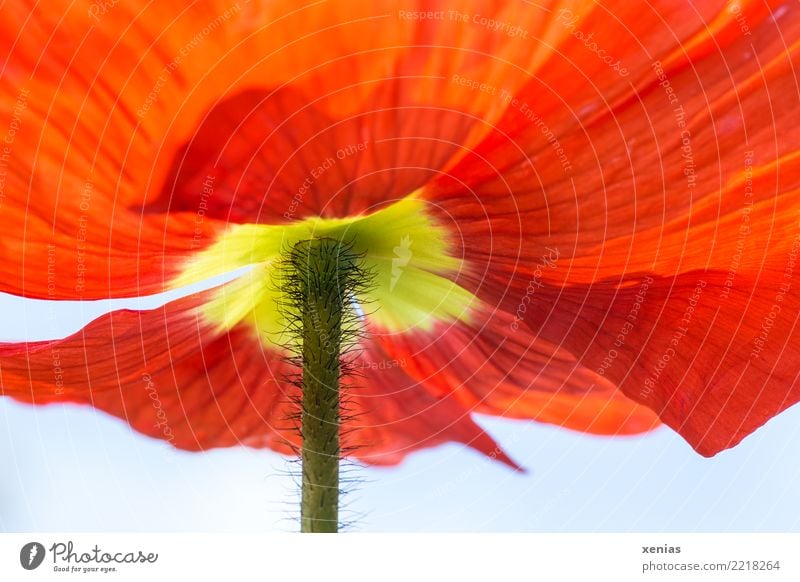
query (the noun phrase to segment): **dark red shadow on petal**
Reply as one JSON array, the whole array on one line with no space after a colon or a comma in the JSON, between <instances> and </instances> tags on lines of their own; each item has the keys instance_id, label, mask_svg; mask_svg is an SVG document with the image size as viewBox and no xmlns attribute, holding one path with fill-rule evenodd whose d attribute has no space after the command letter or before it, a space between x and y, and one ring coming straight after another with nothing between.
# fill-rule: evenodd
<instances>
[{"instance_id":1,"label":"dark red shadow on petal","mask_svg":"<svg viewBox=\"0 0 800 582\"><path fill-rule=\"evenodd\" d=\"M380 106L346 119L335 119L324 113L319 104L309 103L290 89L272 91L250 90L219 102L202 121L193 137L176 155L168 178L158 199L145 208L151 212L203 211L207 217L240 223L284 223L310 216L345 217L361 213L403 197L424 185L444 166L457 150L475 120L456 111L424 106L386 106L393 101L391 95L381 97ZM382 93L400 90L388 85Z\"/></svg>"}]
</instances>

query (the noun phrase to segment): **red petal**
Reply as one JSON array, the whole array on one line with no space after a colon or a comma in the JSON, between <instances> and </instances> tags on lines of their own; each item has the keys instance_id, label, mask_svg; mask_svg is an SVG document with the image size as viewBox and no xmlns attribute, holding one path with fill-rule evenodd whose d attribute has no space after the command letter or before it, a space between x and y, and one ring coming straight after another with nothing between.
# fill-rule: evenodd
<instances>
[{"instance_id":1,"label":"red petal","mask_svg":"<svg viewBox=\"0 0 800 582\"><path fill-rule=\"evenodd\" d=\"M688 57L674 46L640 52L638 78L602 85L607 76L601 74L594 93L567 91L561 104L522 93L537 116L523 122L512 110L505 137L499 130L427 192L443 223L451 225L468 265L460 280L489 305L515 315L539 338L569 350L583 367L602 372L630 397L652 409L703 454L713 454L736 443L773 416L800 399L795 386L797 339L792 329L797 311L796 289L788 288L794 278L797 226L796 209L800 192L800 129L792 122L799 102L797 74L800 14L790 9L777 10L773 16L746 7L753 36L731 33L736 17L721 11L706 13L711 31L701 31L691 13L675 28L689 43ZM671 344L699 279L707 285L686 336ZM626 327L642 279L649 276L654 283L632 331ZM609 51L625 48L611 38L596 38ZM617 24L596 22L593 28L613 34ZM667 370L654 370L666 352L671 360ZM568 159L568 169L561 164L553 136ZM632 12L613 12L627 26ZM658 381L643 394L643 386L655 374ZM559 255L554 265L547 264L552 253ZM594 75L583 78L584 83L596 82ZM663 35L655 25L652 39ZM662 68L651 66L661 58Z\"/></svg>"},{"instance_id":2,"label":"red petal","mask_svg":"<svg viewBox=\"0 0 800 582\"><path fill-rule=\"evenodd\" d=\"M743 210L751 201L755 207L750 227L760 230L746 250L746 259L754 269L762 257L787 248L787 238L777 239L768 233L792 227L791 211L800 190L800 128L791 123L799 99L795 73L798 45L786 46L785 40L800 37L800 19L795 11L785 11L775 19L753 20L753 37L724 38L728 44L688 65L667 67L671 53L652 55L637 92L616 105L601 102L587 119L569 101L545 115L533 94L527 103L535 116L521 124L518 110L509 110L516 132L503 136L499 131L479 147L475 154L430 188L429 196L441 210L442 221L458 229L457 236L470 242L465 249L466 257L481 268L490 263L493 271L529 269L548 247L557 247L570 266L547 275L553 283L586 283L625 271L671 273L709 267L728 267L735 253L733 245L720 245L741 227ZM675 111L652 66L653 55L663 58L670 89L678 98L684 114ZM565 171L550 136L556 137L570 166ZM691 139L688 160L681 148L683 131ZM629 85L619 78L617 85Z\"/></svg>"},{"instance_id":3,"label":"red petal","mask_svg":"<svg viewBox=\"0 0 800 582\"><path fill-rule=\"evenodd\" d=\"M211 296L209 292L173 302L153 311L119 311L103 316L69 338L55 341L0 346L0 370L4 394L32 403L73 402L91 405L121 418L142 433L167 440L176 447L193 450L253 443L263 446L278 437L269 423L277 421L272 415L281 395L276 379L281 373L284 361L276 354L263 350L249 329L239 328L219 337L199 316L196 308Z\"/></svg>"},{"instance_id":4,"label":"red petal","mask_svg":"<svg viewBox=\"0 0 800 582\"><path fill-rule=\"evenodd\" d=\"M452 394L434 394L408 374L404 364L377 345L370 343L356 362L357 377L346 394L353 420L344 426L349 435L343 446L353 449L358 457L370 463L391 464L398 462L407 454L416 450L450 442L463 443L491 458L502 462L515 469L522 470L483 429L472 420L471 415L473 411Z\"/></svg>"},{"instance_id":5,"label":"red petal","mask_svg":"<svg viewBox=\"0 0 800 582\"><path fill-rule=\"evenodd\" d=\"M456 72L505 78L513 89L521 82L529 55L518 49L523 39L509 40L480 25L465 34L460 24L445 27L400 16L393 2L351 3L315 3L304 7L290 2L254 1L237 4L218 2L168 6L96 3L88 6L58 1L45 6L12 0L0 25L0 40L8 55L0 84L0 99L9 119L20 117L1 194L4 238L0 248L0 290L35 298L103 298L160 292L188 255L210 244L221 227L204 214L206 199L196 190L178 192L175 207L159 197L174 190L168 180L184 147L212 107L249 89L261 93L283 87L293 96L286 114L294 113L300 103L314 106L281 136L280 153L296 136L328 119L345 120L356 114L379 109L368 121L375 131L363 136L364 123L351 122L335 143L320 141L321 151L304 153L298 160L320 162L344 146L387 137L414 137L417 143L393 141L390 148L415 153L407 158L386 158L389 143L378 147L364 167L395 168L400 161L411 168L396 173L413 173L415 164L441 165L441 153L430 158L418 144L438 137L464 145L464 123L484 131L482 119L502 109L488 96L466 99L448 77ZM340 179L316 185L326 197L339 195L341 212L356 210L395 195L383 188L394 181L385 173L368 183L339 192ZM256 201L240 194L230 216L243 217L263 200L265 183L248 192ZM263 219L287 212L282 180L294 177L295 168L278 177L275 195ZM433 112L455 107L474 116L451 124L430 123ZM185 216L140 215L140 206L156 201L164 207L188 211ZM235 180L223 182L223 168L210 174L221 183L219 206L233 202ZM524 17L540 26L547 21L542 11L534 11ZM326 204L310 204L302 212L331 212ZM485 14L510 17L511 5ZM425 114L402 107L436 106ZM465 8L466 4L444 4L438 9ZM258 169L273 172L273 159ZM411 187L421 181L416 178L403 185ZM417 135L420 126L434 131Z\"/></svg>"},{"instance_id":6,"label":"red petal","mask_svg":"<svg viewBox=\"0 0 800 582\"><path fill-rule=\"evenodd\" d=\"M541 289L536 308L525 320L540 336L559 343L578 356L584 365L603 371L604 376L618 385L627 396L655 410L664 422L680 433L698 452L710 456L737 443L768 420L800 400L798 344L800 337L796 324L800 303L800 291L789 288L781 273L770 273L756 282L751 276L738 276L735 288L726 287L726 273L692 272L673 278L643 278L628 281L622 286L614 282L599 283L589 288L576 287L563 290Z\"/></svg>"},{"instance_id":7,"label":"red petal","mask_svg":"<svg viewBox=\"0 0 800 582\"><path fill-rule=\"evenodd\" d=\"M180 449L197 450L241 445L265 447L290 455L301 442L294 419L298 413L293 397L297 389L284 381L292 370L281 353L265 348L247 324L219 336L198 314L197 308L219 290L212 290L148 311L119 311L103 316L69 338L55 341L0 345L0 387L3 395L34 404L65 402L88 404L122 419L138 432L167 441ZM343 427L345 449L358 458L374 464L395 464L412 451L456 440L514 467L519 468L470 417L470 411L453 397L434 397L398 368L379 364L388 360L378 347L371 347L357 360L355 386L347 389L348 420Z\"/></svg>"},{"instance_id":8,"label":"red petal","mask_svg":"<svg viewBox=\"0 0 800 582\"><path fill-rule=\"evenodd\" d=\"M619 392L614 385L602 376L582 365L565 349L532 335L525 325L518 327L513 317L502 312L475 314L473 325L461 322L447 326L439 323L429 334L420 331L378 337L385 349L404 370L436 395L456 398L468 411L544 422L584 432L607 435L636 434L650 430L659 424L657 416L648 408L637 404Z\"/></svg>"}]
</instances>

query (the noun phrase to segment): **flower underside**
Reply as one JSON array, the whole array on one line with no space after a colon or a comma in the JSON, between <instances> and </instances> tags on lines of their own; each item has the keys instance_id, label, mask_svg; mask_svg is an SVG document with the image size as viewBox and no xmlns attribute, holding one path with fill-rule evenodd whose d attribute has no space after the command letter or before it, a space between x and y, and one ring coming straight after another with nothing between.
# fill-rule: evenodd
<instances>
[{"instance_id":1,"label":"flower underside","mask_svg":"<svg viewBox=\"0 0 800 582\"><path fill-rule=\"evenodd\" d=\"M354 394L358 458L390 465L415 450L460 441L494 458L496 443L471 419L473 413L532 420L593 434L640 434L664 422L707 457L731 447L800 399L797 270L800 130L796 124L800 12L776 2L699 2L689 12L678 2L521 6L507 2L487 3L485 14L498 22L518 21L530 35L517 39L471 22L387 18L387 5L355 2L292 4L251 0L195 46L186 42L220 16L217 5L121 2L101 20L86 19L85 6L56 2L10 11L0 23L8 44L2 91L10 120L0 180L3 228L0 291L37 299L90 300L150 295L241 269L248 273L224 285L167 303L157 311L112 311L63 341L0 344L1 393L34 404L76 402L109 412L141 432L190 451L245 444L292 454L299 439L284 423L297 410L285 399L285 314L281 316L280 258L299 241L329 238L350 244L375 278L351 305L370 335L358 364L364 387ZM625 67L610 66L583 42L588 36Z\"/></svg>"},{"instance_id":2,"label":"flower underside","mask_svg":"<svg viewBox=\"0 0 800 582\"><path fill-rule=\"evenodd\" d=\"M470 310L477 306L477 298L456 282L458 273L464 268L463 259L453 256L446 228L434 222L425 212L425 203L414 194L376 212L348 218L310 218L287 225L246 224L233 226L212 245L188 262L180 276L171 283L174 288L196 283L245 266L253 266L248 272L232 283L220 288L216 297L202 308L202 315L221 332L228 331L241 322L248 322L264 341L275 346L285 345L288 314L277 306L284 303L280 282L282 254L302 240L328 238L351 244L353 252L363 255L363 266L373 277L370 286L357 299L358 304L366 306L370 323L386 331L400 333L414 329L431 330L435 322L469 321Z\"/></svg>"}]
</instances>

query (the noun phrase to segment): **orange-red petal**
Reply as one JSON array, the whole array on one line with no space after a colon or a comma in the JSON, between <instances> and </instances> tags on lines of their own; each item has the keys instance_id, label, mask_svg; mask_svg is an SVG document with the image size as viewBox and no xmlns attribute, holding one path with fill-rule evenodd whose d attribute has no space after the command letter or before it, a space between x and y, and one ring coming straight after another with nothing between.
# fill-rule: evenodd
<instances>
[{"instance_id":1,"label":"orange-red petal","mask_svg":"<svg viewBox=\"0 0 800 582\"><path fill-rule=\"evenodd\" d=\"M225 9L215 5L134 10L114 5L113 13L86 25L77 12L37 11L26 25L26 9L11 12L2 32L11 54L0 93L9 112L24 110L32 131L18 132L16 168L6 181L7 236L0 245L2 289L40 298L73 296L102 297L158 290L191 251L212 241L224 221L198 220L197 171L187 180L174 165L184 151L211 158L218 152L193 151L192 138L204 115L226 99L268 93L270 102L247 105L257 123L265 113L274 126L284 114L303 123L278 136L303 135L316 147L315 131L339 124L348 130L318 143L322 152L375 126L374 138L390 135L392 114L359 115L366 109L443 106L457 120L416 136L415 115L401 117L403 165L415 165L436 137L459 142L436 151L431 166L450 169L425 190L444 224L451 224L467 265L459 281L484 301L529 327L537 342L569 351L555 413L523 387L523 371L541 376L541 359L520 366L519 377L488 395L466 379L459 365L437 371L421 361L408 373L392 371L392 381L405 390L379 394L393 421L368 425L406 427L396 436L375 427L378 457L438 439L485 440L476 428L457 422L474 404L495 412L514 402L512 414L568 424L574 406L588 420L609 405L633 406L606 390L595 403L569 401L570 369L603 377L654 410L705 455L729 447L796 399L793 318L798 299L791 286L799 182L798 129L789 123L797 105L798 15L792 8L754 2L736 3L751 34L724 1L681 4L666 0L641 5L589 2L558 5L531 8L524 25L538 38L531 54L518 50L521 44L484 29L386 18L386 6L341 8L340 3L297 8L253 2L226 20L219 36L200 38L152 99L153 84L199 30ZM371 193L347 188L349 174L365 178L394 160L382 155L363 168L342 166L345 177L329 173L300 213L348 212L395 195L393 191ZM228 412L202 418L210 443L239 440L237 431L224 436ZM46 385L48 344L33 345L36 394ZM516 104L453 81L453 73L511 92ZM278 217L299 174L288 172L265 218ZM9 391L19 390L21 353L8 346ZM226 354L210 334L204 334L194 353ZM592 46L621 60L626 74L602 61ZM559 249L557 266L539 267L537 261L552 248ZM326 206L341 188L359 200ZM240 218L251 218L248 207L261 208L253 188ZM643 281L648 281L647 298L630 320ZM126 393L105 405L122 417ZM172 383L166 402L181 403L181 385ZM497 5L495 16L516 19L512 5ZM97 323L98 337L112 332L110 315ZM213 403L189 383L190 402ZM223 191L231 201L242 194L235 179ZM82 346L71 339L68 347L80 369ZM311 146L296 157L308 166L317 152ZM691 306L690 330L674 335ZM230 151L245 157L255 154L243 143ZM454 341L438 344L453 359ZM259 169L268 174L280 172L271 161ZM185 374L199 366L187 356ZM82 209L89 184L91 209ZM471 351L461 363L478 365ZM513 358L532 343L503 355ZM322 41L327 51L308 50ZM436 432L441 423L458 429ZM532 308L519 310L526 296ZM253 66L252 55L267 55Z\"/></svg>"},{"instance_id":2,"label":"orange-red petal","mask_svg":"<svg viewBox=\"0 0 800 582\"><path fill-rule=\"evenodd\" d=\"M117 311L101 317L76 334L62 340L21 344L7 344L0 347L0 373L4 395L35 404L73 402L91 405L121 418L142 433L165 440L182 449L195 450L244 444L263 446L276 438L274 411L282 392L277 388L283 360L276 354L262 349L249 329L239 328L220 336L199 316L197 308L207 300L211 291L169 303L161 308L149 311Z\"/></svg>"},{"instance_id":3,"label":"orange-red petal","mask_svg":"<svg viewBox=\"0 0 800 582\"><path fill-rule=\"evenodd\" d=\"M437 324L430 332L414 331L402 334L376 334L375 338L393 358L392 362L400 366L436 396L455 398L467 409L477 413L539 421L583 432L606 435L636 434L651 430L659 424L657 415L645 406L637 404L618 391L615 385L594 370L587 369L566 349L531 334L528 327L515 325L514 317L501 311L492 313L486 310L471 323Z\"/></svg>"},{"instance_id":4,"label":"orange-red petal","mask_svg":"<svg viewBox=\"0 0 800 582\"><path fill-rule=\"evenodd\" d=\"M709 456L734 445L777 414L800 400L798 344L797 314L800 310L800 292L789 289L778 273L757 281L746 275L737 276L736 287L726 287L726 272L696 271L669 278L644 276L626 281L622 287L616 281L565 289L542 288L537 300L537 308L524 321L541 336L570 350L583 364L602 373L632 399L655 410L663 421L681 434L699 453Z\"/></svg>"},{"instance_id":5,"label":"orange-red petal","mask_svg":"<svg viewBox=\"0 0 800 582\"><path fill-rule=\"evenodd\" d=\"M664 21L657 25L623 7L576 22L576 29L604 31L594 39L609 52L637 52L631 80L609 77L582 43L572 48L570 63L587 73L568 77L563 84L537 85L541 99L527 89L519 94L532 112L526 122L519 107L471 154L426 190L443 223L454 225L454 241L460 244L468 265L459 280L489 305L513 315L539 338L569 351L581 365L608 378L632 399L651 408L702 453L710 455L735 444L780 411L800 400L795 377L797 293L794 283L799 230L795 211L800 193L800 135L793 121L800 98L796 70L800 60L800 13L785 5L770 11L745 3L741 6L751 32L745 35L730 7L704 2L698 14L679 15L665 3L648 5ZM643 44L629 47L619 26L629 29ZM650 280L646 300L636 300L643 281ZM699 280L704 286L696 307L692 298ZM676 43L649 46L646 40L671 39ZM692 317L685 333L678 329L689 311ZM564 100L549 99L548 88Z\"/></svg>"},{"instance_id":6,"label":"orange-red petal","mask_svg":"<svg viewBox=\"0 0 800 582\"><path fill-rule=\"evenodd\" d=\"M293 371L282 352L266 347L248 324L218 335L197 309L219 289L178 300L151 311L115 311L98 319L79 332L63 340L0 345L0 394L33 404L70 403L89 405L118 417L140 432L189 451L241 445L271 449L291 455L301 443L297 423L296 387L287 381ZM449 442L461 442L495 459L516 467L492 439L471 419L470 409L454 397L436 397L396 366L386 365L388 357L375 345L366 347L355 363L356 375L347 381L343 448L351 455L371 464L395 464L411 452Z\"/></svg>"},{"instance_id":7,"label":"orange-red petal","mask_svg":"<svg viewBox=\"0 0 800 582\"><path fill-rule=\"evenodd\" d=\"M402 107L432 107L469 125L469 135L485 133L485 120L503 109L494 98L465 99L449 78L455 72L506 78L512 88L522 82L530 55L518 49L522 40L507 40L484 27L442 26L401 16L393 2L352 3L318 2L306 4L255 0L244 3L209 2L160 6L149 3L83 5L62 1L42 5L25 1L11 2L0 24L0 40L7 56L0 81L0 107L17 124L1 195L4 235L0 248L0 290L35 298L103 298L160 292L186 258L210 243L224 226L205 215L203 191L181 191L175 217L139 210L155 202L171 209L161 197L174 191L175 164L213 106L249 91L293 93L292 108L282 110L287 115L301 111L300 104L315 104L317 119L331 122L352 119L349 130L338 137L354 144L326 143L318 156L335 156L338 148L382 138L420 112ZM415 136L415 125L399 133L415 142L393 141L392 148L416 153L409 160L373 154L367 169L382 170L437 161L421 152L420 143L469 141L463 129ZM279 187L273 200L262 184L236 199L231 218L264 201L267 209L284 208L285 194ZM466 10L468 2L421 3L408 9ZM314 126L292 127L290 118L279 149L283 153L292 135ZM545 11L535 10L522 18L540 26L547 20ZM356 194L367 202L393 193L364 194L369 184L364 182ZM339 182L317 185L325 196L336 196ZM489 10L486 15L511 17L511 4ZM234 202L227 182L219 192L222 203ZM374 189L393 182L385 174L372 182ZM357 115L371 111L382 112L359 121ZM325 212L324 200L311 208L313 212Z\"/></svg>"}]
</instances>

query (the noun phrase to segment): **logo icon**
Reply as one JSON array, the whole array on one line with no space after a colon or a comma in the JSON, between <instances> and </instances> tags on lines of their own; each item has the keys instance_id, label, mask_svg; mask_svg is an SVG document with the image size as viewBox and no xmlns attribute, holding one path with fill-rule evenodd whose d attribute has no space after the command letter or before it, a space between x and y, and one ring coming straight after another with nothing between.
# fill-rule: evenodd
<instances>
[{"instance_id":1,"label":"logo icon","mask_svg":"<svg viewBox=\"0 0 800 582\"><path fill-rule=\"evenodd\" d=\"M403 268L408 265L414 253L410 249L412 242L410 237L406 235L401 240L399 245L394 247L394 258L392 258L391 270L390 291L393 291L403 271Z\"/></svg>"},{"instance_id":2,"label":"logo icon","mask_svg":"<svg viewBox=\"0 0 800 582\"><path fill-rule=\"evenodd\" d=\"M40 543L36 542L29 542L23 546L20 552L20 562L23 568L27 570L34 570L42 564L46 554L44 546Z\"/></svg>"}]
</instances>

